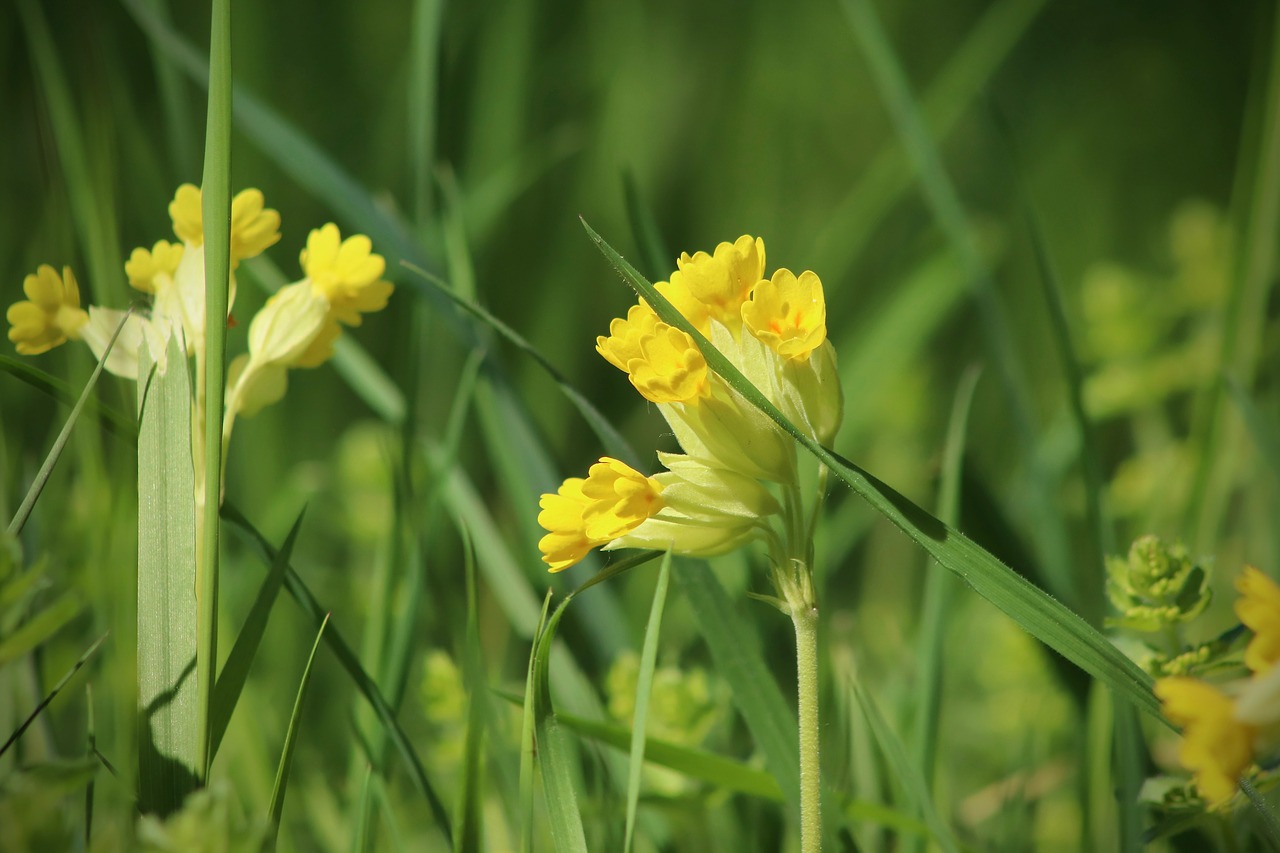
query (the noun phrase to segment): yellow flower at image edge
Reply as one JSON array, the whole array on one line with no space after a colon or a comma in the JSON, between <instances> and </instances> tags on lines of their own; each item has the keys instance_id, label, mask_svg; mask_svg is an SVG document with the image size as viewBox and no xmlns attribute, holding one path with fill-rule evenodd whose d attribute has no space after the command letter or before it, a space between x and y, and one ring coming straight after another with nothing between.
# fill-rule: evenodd
<instances>
[{"instance_id":1,"label":"yellow flower at image edge","mask_svg":"<svg viewBox=\"0 0 1280 853\"><path fill-rule=\"evenodd\" d=\"M36 272L25 277L23 287L27 300L17 302L9 307L6 317L11 327L7 335L21 355L40 355L70 339L79 339L82 327L89 321L88 313L80 307L80 298L78 285L70 267L65 267L61 276L50 265L41 265Z\"/></svg>"},{"instance_id":2,"label":"yellow flower at image edge","mask_svg":"<svg viewBox=\"0 0 1280 853\"><path fill-rule=\"evenodd\" d=\"M264 193L255 188L248 188L236 194L232 201L231 216L231 238L230 253L233 266L241 260L256 256L279 240L280 217L277 211L265 207ZM201 189L191 184L183 184L176 192L169 208L175 234L187 244L197 247L204 243L202 200Z\"/></svg>"},{"instance_id":3,"label":"yellow flower at image edge","mask_svg":"<svg viewBox=\"0 0 1280 853\"><path fill-rule=\"evenodd\" d=\"M1256 568L1246 567L1235 583L1240 596L1235 605L1236 614L1243 624L1255 633L1246 650L1244 660L1249 669L1256 673L1261 673L1280 662L1280 585Z\"/></svg>"},{"instance_id":4,"label":"yellow flower at image edge","mask_svg":"<svg viewBox=\"0 0 1280 853\"><path fill-rule=\"evenodd\" d=\"M1216 806L1226 801L1235 793L1239 777L1252 762L1252 744L1256 729L1236 719L1234 702L1226 695L1208 683L1193 678L1173 677L1159 680L1155 686L1155 694L1163 701L1163 713L1170 721L1183 728L1183 739L1179 752L1180 763L1193 772L1196 784L1211 805Z\"/></svg>"},{"instance_id":5,"label":"yellow flower at image edge","mask_svg":"<svg viewBox=\"0 0 1280 853\"><path fill-rule=\"evenodd\" d=\"M589 469L588 478L572 478L565 480L555 494L547 493L541 496L538 523L549 532L539 542L540 550L551 571L560 571L578 562L593 548L618 538L631 531L662 509L661 486L655 479L646 477L620 461L609 457L603 457Z\"/></svg>"}]
</instances>

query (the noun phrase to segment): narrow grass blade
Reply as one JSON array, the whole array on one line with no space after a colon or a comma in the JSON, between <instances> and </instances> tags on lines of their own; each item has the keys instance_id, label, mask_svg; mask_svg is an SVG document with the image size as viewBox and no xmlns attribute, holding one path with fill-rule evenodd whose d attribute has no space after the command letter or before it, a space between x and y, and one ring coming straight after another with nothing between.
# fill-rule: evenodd
<instances>
[{"instance_id":1,"label":"narrow grass blade","mask_svg":"<svg viewBox=\"0 0 1280 853\"><path fill-rule=\"evenodd\" d=\"M76 406L81 396L65 381L8 355L0 354L0 370L41 391L65 405ZM100 419L103 427L113 436L123 439L132 447L136 444L137 424L116 410L91 396L85 402L85 411Z\"/></svg>"},{"instance_id":2,"label":"narrow grass blade","mask_svg":"<svg viewBox=\"0 0 1280 853\"><path fill-rule=\"evenodd\" d=\"M417 224L423 228L433 217L432 192L432 175L435 164L435 134L438 103L438 72L444 0L415 0L410 26L411 44L409 59L410 72L406 113L409 127L407 153L412 175L414 213Z\"/></svg>"},{"instance_id":3,"label":"narrow grass blade","mask_svg":"<svg viewBox=\"0 0 1280 853\"><path fill-rule=\"evenodd\" d=\"M537 755L543 781L544 794L553 846L557 853L586 853L587 848L571 764L573 752L567 733L558 720L552 702L550 688L550 661L552 642L570 596L557 608L540 633L536 645L533 670L534 714Z\"/></svg>"},{"instance_id":4,"label":"narrow grass blade","mask_svg":"<svg viewBox=\"0 0 1280 853\"><path fill-rule=\"evenodd\" d=\"M140 353L139 410L138 469L139 508L138 521L137 657L140 719L139 797L142 810L165 815L179 808L186 795L198 786L199 763L195 674L197 637L196 584L196 505L191 440L192 395L185 356L175 339L170 341L167 372L162 375L152 369L145 347Z\"/></svg>"},{"instance_id":5,"label":"narrow grass blade","mask_svg":"<svg viewBox=\"0 0 1280 853\"><path fill-rule=\"evenodd\" d=\"M527 355L549 375L586 421L609 454L637 468L641 466L638 455L635 451L601 412L580 392L570 384L565 376L529 342L513 329L480 305L454 292L445 281L423 269L407 264L409 269L423 278L428 285L483 322Z\"/></svg>"},{"instance_id":6,"label":"narrow grass blade","mask_svg":"<svg viewBox=\"0 0 1280 853\"><path fill-rule=\"evenodd\" d=\"M455 821L457 832L454 838L454 853L480 853L484 848L483 819L483 784L484 734L486 722L485 704L488 696L488 686L481 657L476 571L474 551L464 530L464 546L466 581L467 613L463 671L468 698L467 725L464 741L463 774Z\"/></svg>"},{"instance_id":7,"label":"narrow grass blade","mask_svg":"<svg viewBox=\"0 0 1280 853\"><path fill-rule=\"evenodd\" d=\"M1151 679L1101 634L1072 611L1003 565L998 559L867 472L825 448L795 426L759 390L624 259L584 222L588 234L627 283L654 308L663 321L690 334L710 367L730 384L744 399L771 418L774 422L942 565L964 579L976 592L1014 619L1023 629L1167 725L1159 711L1159 704L1151 690Z\"/></svg>"},{"instance_id":8,"label":"narrow grass blade","mask_svg":"<svg viewBox=\"0 0 1280 853\"><path fill-rule=\"evenodd\" d=\"M1267 420L1263 414L1253 402L1239 381L1230 376L1224 376L1223 380L1234 403L1239 410L1248 431L1259 453L1276 476L1280 478L1280 442L1276 440L1277 430Z\"/></svg>"},{"instance_id":9,"label":"narrow grass blade","mask_svg":"<svg viewBox=\"0 0 1280 853\"><path fill-rule=\"evenodd\" d=\"M943 639L955 594L960 588L957 578L932 570L925 579L917 646L917 699L914 733L914 758L927 790L933 790L936 763L944 654ZM980 371L978 367L970 367L962 376L956 391L946 439L939 503L939 516L952 527L958 524L960 505L960 489L969 414Z\"/></svg>"},{"instance_id":10,"label":"narrow grass blade","mask_svg":"<svg viewBox=\"0 0 1280 853\"><path fill-rule=\"evenodd\" d=\"M1261 818L1260 822L1264 832L1273 850L1280 850L1280 817L1249 779L1240 779L1240 787L1250 801Z\"/></svg>"},{"instance_id":11,"label":"narrow grass blade","mask_svg":"<svg viewBox=\"0 0 1280 853\"><path fill-rule=\"evenodd\" d=\"M226 329L231 267L231 187L230 183L232 106L231 69L231 0L212 0L208 100L202 191L205 281L205 341L203 384L197 382L196 411L203 414L204 423L194 426L203 433L203 447L192 450L204 455L198 470L203 473L202 498L197 509L201 511L197 592L199 610L197 660L199 775L203 781L208 775L212 760L210 730L217 665L217 634L219 583L219 505L221 500ZM196 370L202 369L198 352Z\"/></svg>"},{"instance_id":12,"label":"narrow grass blade","mask_svg":"<svg viewBox=\"0 0 1280 853\"><path fill-rule=\"evenodd\" d=\"M84 408L102 372L104 364L112 349L131 312L128 311L117 326L102 356L78 398L68 418L36 475L31 486L6 530L8 535L15 535L21 532L65 447L73 428Z\"/></svg>"},{"instance_id":13,"label":"narrow grass blade","mask_svg":"<svg viewBox=\"0 0 1280 853\"><path fill-rule=\"evenodd\" d=\"M730 686L735 703L757 745L764 754L766 764L793 808L799 808L799 751L796 719L762 655L748 619L730 599L717 578L705 565L691 564L681 559L678 581L690 603L716 666L716 670Z\"/></svg>"},{"instance_id":14,"label":"narrow grass blade","mask_svg":"<svg viewBox=\"0 0 1280 853\"><path fill-rule=\"evenodd\" d=\"M886 760L892 775L902 787L913 809L921 815L928 826L935 842L947 853L959 853L959 845L951 829L938 815L926 782L920 773L918 767L912 763L901 740L884 717L877 704L860 683L854 674L849 677L850 688L868 720L880 749Z\"/></svg>"},{"instance_id":15,"label":"narrow grass blade","mask_svg":"<svg viewBox=\"0 0 1280 853\"><path fill-rule=\"evenodd\" d=\"M268 815L272 825L272 834L271 839L273 843L278 832L293 754L300 725L303 702L310 680L315 657L328 624L330 614L326 614L320 625L303 673L291 715L271 797Z\"/></svg>"},{"instance_id":16,"label":"narrow grass blade","mask_svg":"<svg viewBox=\"0 0 1280 853\"><path fill-rule=\"evenodd\" d=\"M632 848L638 802L642 780L645 751L648 707L652 689L661 624L670 576L671 554L668 550L662 561L650 613L640 660L640 666L636 688L636 698L630 747L625 834L624 841L624 853L630 853Z\"/></svg>"},{"instance_id":17,"label":"narrow grass blade","mask_svg":"<svg viewBox=\"0 0 1280 853\"><path fill-rule=\"evenodd\" d=\"M970 227L961 200L942 163L937 147L926 125L892 47L869 0L842 0L842 5L870 67L872 75L904 145L917 170L925 199L944 234L957 252L965 268L982 332L1008 403L1013 427L1019 446L1028 461L1024 482L1028 495L1026 510L1033 518L1039 554L1052 585L1051 590L1079 608L1084 590L1069 561L1070 544L1061 515L1055 512L1045 485L1049 480L1035 451L1034 420L1023 363L1014 345L1004 308Z\"/></svg>"},{"instance_id":18,"label":"narrow grass blade","mask_svg":"<svg viewBox=\"0 0 1280 853\"><path fill-rule=\"evenodd\" d=\"M335 627L323 632L324 640L357 689L371 705L403 759L414 785L427 801L437 824L451 847L452 831L447 811L427 776L423 764L396 718L395 713L382 695L376 683L363 668L350 646ZM224 502L222 512L225 518L244 534L266 565L272 566L278 553L254 526L230 502ZM330 611L321 607L301 577L289 566L285 569L284 586L317 626L326 619Z\"/></svg>"},{"instance_id":19,"label":"narrow grass blade","mask_svg":"<svg viewBox=\"0 0 1280 853\"><path fill-rule=\"evenodd\" d=\"M622 179L628 217L636 244L639 248L649 275L655 281L665 279L670 273L675 263L675 256L670 253L663 241L660 230L651 210L640 194L634 173L628 169L623 172Z\"/></svg>"},{"instance_id":20,"label":"narrow grass blade","mask_svg":"<svg viewBox=\"0 0 1280 853\"><path fill-rule=\"evenodd\" d=\"M19 739L26 730L70 681L74 676L92 657L107 639L108 634L103 634L82 654L72 666L59 680L25 720L21 723L0 748L0 758Z\"/></svg>"},{"instance_id":21,"label":"narrow grass blade","mask_svg":"<svg viewBox=\"0 0 1280 853\"><path fill-rule=\"evenodd\" d=\"M536 662L540 636L547 620L553 592L549 589L545 594L536 631L531 644L523 702L520 748L519 799L519 813L520 853L533 853L535 768L536 754L536 723L535 714L536 692Z\"/></svg>"},{"instance_id":22,"label":"narrow grass blade","mask_svg":"<svg viewBox=\"0 0 1280 853\"><path fill-rule=\"evenodd\" d=\"M267 576L263 581L251 609L219 674L214 692L210 723L211 756L215 756L239 699L267 626L270 614L280 590L303 518L301 511L284 542L274 558Z\"/></svg>"}]
</instances>

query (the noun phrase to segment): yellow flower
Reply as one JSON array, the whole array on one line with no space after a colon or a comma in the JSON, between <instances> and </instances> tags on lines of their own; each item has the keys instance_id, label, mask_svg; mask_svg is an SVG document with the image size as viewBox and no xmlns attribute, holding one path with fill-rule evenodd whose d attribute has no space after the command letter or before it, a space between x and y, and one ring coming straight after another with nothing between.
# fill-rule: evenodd
<instances>
[{"instance_id":1,"label":"yellow flower","mask_svg":"<svg viewBox=\"0 0 1280 853\"><path fill-rule=\"evenodd\" d=\"M742 320L752 333L780 355L793 360L807 360L812 351L821 345L826 337L826 308L821 281L812 271L805 271L798 278L787 269L778 269L770 280L761 280L751 292L751 300L741 305Z\"/></svg>"},{"instance_id":2,"label":"yellow flower","mask_svg":"<svg viewBox=\"0 0 1280 853\"><path fill-rule=\"evenodd\" d=\"M1163 703L1163 713L1170 721L1183 728L1184 737L1179 752L1180 762L1194 773L1196 785L1212 806L1221 805L1235 793L1239 777L1253 761L1253 741L1257 729L1235 718L1235 705L1230 698L1210 684L1193 678L1173 677L1158 680L1154 691Z\"/></svg>"},{"instance_id":3,"label":"yellow flower","mask_svg":"<svg viewBox=\"0 0 1280 853\"><path fill-rule=\"evenodd\" d=\"M172 244L164 240L156 242L151 250L140 247L134 249L125 265L125 272L131 286L143 292L153 294L171 283L182 259L185 247L182 243Z\"/></svg>"},{"instance_id":4,"label":"yellow flower","mask_svg":"<svg viewBox=\"0 0 1280 853\"><path fill-rule=\"evenodd\" d=\"M23 287L27 300L17 302L9 307L6 316L11 327L7 337L16 344L17 352L24 355L36 355L47 351L71 339L80 339L83 326L88 322L88 313L80 307L79 287L70 267L65 267L61 276L50 265L40 265L36 273L25 276Z\"/></svg>"},{"instance_id":5,"label":"yellow flower","mask_svg":"<svg viewBox=\"0 0 1280 853\"><path fill-rule=\"evenodd\" d=\"M384 257L371 252L371 242L367 236L357 234L343 241L337 225L330 223L310 233L306 248L301 252L300 261L314 291L329 301L331 318L349 326L361 325L361 314L380 310L385 307L394 286L381 278L386 269Z\"/></svg>"},{"instance_id":6,"label":"yellow flower","mask_svg":"<svg viewBox=\"0 0 1280 853\"><path fill-rule=\"evenodd\" d=\"M1241 597L1236 601L1235 612L1243 624L1255 633L1246 650L1244 660L1247 667L1255 673L1261 673L1280 662L1280 585L1254 567L1246 567L1235 583Z\"/></svg>"},{"instance_id":7,"label":"yellow flower","mask_svg":"<svg viewBox=\"0 0 1280 853\"><path fill-rule=\"evenodd\" d=\"M265 207L264 197L260 190L250 188L241 191L233 198L231 208L231 237L230 254L233 268L242 260L256 256L279 240L280 217L277 211ZM177 189L169 208L175 234L192 248L202 246L204 241L201 189L191 184L184 184Z\"/></svg>"},{"instance_id":8,"label":"yellow flower","mask_svg":"<svg viewBox=\"0 0 1280 853\"><path fill-rule=\"evenodd\" d=\"M603 357L620 370L628 372L627 364L633 359L641 357L641 340L653 334L661 322L648 304L642 300L630 308L626 318L616 318L610 323L609 336L598 336L596 349Z\"/></svg>"},{"instance_id":9,"label":"yellow flower","mask_svg":"<svg viewBox=\"0 0 1280 853\"><path fill-rule=\"evenodd\" d=\"M549 532L539 541L539 547L552 572L560 571L578 562L592 549L629 532L662 508L661 485L653 478L648 478L616 459L603 457L589 469L588 479L572 478L565 480L555 494L542 494L538 523Z\"/></svg>"},{"instance_id":10,"label":"yellow flower","mask_svg":"<svg viewBox=\"0 0 1280 853\"><path fill-rule=\"evenodd\" d=\"M653 333L640 339L640 353L626 364L632 384L647 399L656 403L691 402L709 393L708 370L704 357L691 337L680 329L659 322Z\"/></svg>"},{"instance_id":11,"label":"yellow flower","mask_svg":"<svg viewBox=\"0 0 1280 853\"><path fill-rule=\"evenodd\" d=\"M765 265L765 252L763 240L745 235L733 243L721 242L710 256L704 252L698 252L691 256L684 252L677 261L678 271L671 276L670 285L678 294L682 289L702 305L709 316L731 329L737 329L740 323L740 310L752 288L763 276ZM685 309L677 300L664 293L683 313ZM696 325L702 326L686 313L686 317Z\"/></svg>"}]
</instances>

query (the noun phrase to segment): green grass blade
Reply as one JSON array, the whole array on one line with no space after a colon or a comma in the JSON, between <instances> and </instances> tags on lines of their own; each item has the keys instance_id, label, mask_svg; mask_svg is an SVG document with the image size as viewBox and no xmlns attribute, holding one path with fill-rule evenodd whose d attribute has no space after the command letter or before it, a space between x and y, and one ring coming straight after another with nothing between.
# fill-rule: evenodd
<instances>
[{"instance_id":1,"label":"green grass blade","mask_svg":"<svg viewBox=\"0 0 1280 853\"><path fill-rule=\"evenodd\" d=\"M65 447L73 428L84 408L101 374L104 365L129 315L127 311L114 332L102 356L82 391L57 438L42 464L17 511L6 529L8 535L15 536L22 530Z\"/></svg>"},{"instance_id":2,"label":"green grass blade","mask_svg":"<svg viewBox=\"0 0 1280 853\"><path fill-rule=\"evenodd\" d=\"M1280 478L1280 443L1276 439L1277 431L1268 421L1252 400L1238 380L1230 376L1226 376L1222 378L1232 399L1238 409L1248 431L1260 455L1275 475Z\"/></svg>"},{"instance_id":3,"label":"green grass blade","mask_svg":"<svg viewBox=\"0 0 1280 853\"><path fill-rule=\"evenodd\" d=\"M550 688L550 661L552 644L562 615L572 596L568 596L552 615L539 635L533 668L534 710L537 756L543 781L544 794L553 846L557 853L586 853L587 849L571 764L573 750L565 729L558 720L552 702Z\"/></svg>"},{"instance_id":4,"label":"green grass blade","mask_svg":"<svg viewBox=\"0 0 1280 853\"><path fill-rule=\"evenodd\" d=\"M491 328L528 356L551 377L561 391L580 413L609 454L637 468L641 466L638 454L588 398L571 385L563 374L529 342L517 332L483 307L452 290L445 281L427 271L411 265L406 265L412 271L421 276L428 286L438 291Z\"/></svg>"},{"instance_id":5,"label":"green grass blade","mask_svg":"<svg viewBox=\"0 0 1280 853\"><path fill-rule=\"evenodd\" d=\"M63 404L73 406L77 405L81 395L65 381L8 355L0 354L0 370L37 389ZM118 411L95 398L91 397L85 400L85 412L101 420L102 425L111 435L123 439L131 448L136 446L137 424Z\"/></svg>"},{"instance_id":6,"label":"green grass blade","mask_svg":"<svg viewBox=\"0 0 1280 853\"><path fill-rule=\"evenodd\" d=\"M278 831L281 818L293 753L296 746L304 698L310 681L316 654L329 621L329 614L326 614L320 625L302 676L288 726L282 753L273 788L268 814L272 826L271 833L272 847Z\"/></svg>"},{"instance_id":7,"label":"green grass blade","mask_svg":"<svg viewBox=\"0 0 1280 853\"><path fill-rule=\"evenodd\" d=\"M60 595L0 642L0 667L20 658L30 652L53 636L76 617L84 607L84 602L80 593L75 590L68 590Z\"/></svg>"},{"instance_id":8,"label":"green grass blade","mask_svg":"<svg viewBox=\"0 0 1280 853\"><path fill-rule=\"evenodd\" d=\"M324 641L358 690L373 708L401 756L415 786L428 802L437 825L452 846L452 831L447 811L426 774L423 764L376 683L364 669L348 643L335 626L324 632ZM226 520L242 532L266 565L271 567L278 553L254 526L230 502L224 502L222 512ZM321 607L303 580L290 565L286 569L284 580L285 588L317 626L324 622L330 611Z\"/></svg>"},{"instance_id":9,"label":"green grass blade","mask_svg":"<svg viewBox=\"0 0 1280 853\"><path fill-rule=\"evenodd\" d=\"M876 740L892 774L904 791L913 809L921 815L929 828L935 842L947 853L959 853L959 845L950 827L939 817L927 784L918 767L911 762L905 746L883 715L877 704L854 675L850 679L850 688L870 724Z\"/></svg>"},{"instance_id":10,"label":"green grass blade","mask_svg":"<svg viewBox=\"0 0 1280 853\"><path fill-rule=\"evenodd\" d=\"M211 755L215 756L239 699L266 629L271 611L278 596L302 522L304 513L300 512L284 542L273 560L267 576L263 581L251 609L219 674L214 693L210 724Z\"/></svg>"},{"instance_id":11,"label":"green grass blade","mask_svg":"<svg viewBox=\"0 0 1280 853\"><path fill-rule=\"evenodd\" d=\"M767 416L941 564L964 579L969 586L1008 615L1026 631L1160 720L1159 703L1151 691L1151 679L1101 634L1072 611L1003 565L998 559L867 472L820 445L793 424L718 351L662 295L584 222L588 234L627 283L654 308L663 321L690 334L710 367L748 401Z\"/></svg>"},{"instance_id":12,"label":"green grass blade","mask_svg":"<svg viewBox=\"0 0 1280 853\"><path fill-rule=\"evenodd\" d=\"M28 716L15 730L0 748L0 758L18 740L27 729L66 686L78 671L82 668L104 643L108 635L103 634L83 653Z\"/></svg>"},{"instance_id":13,"label":"green grass blade","mask_svg":"<svg viewBox=\"0 0 1280 853\"><path fill-rule=\"evenodd\" d=\"M670 575L671 555L669 550L664 556L660 569L641 654L639 671L636 688L636 697L631 736L624 845L624 853L629 853L632 849L637 809L642 779L646 740L647 712L652 689L660 631Z\"/></svg>"},{"instance_id":14,"label":"green grass blade","mask_svg":"<svg viewBox=\"0 0 1280 853\"><path fill-rule=\"evenodd\" d=\"M205 343L203 377L197 377L196 410L204 415L204 423L192 426L203 433L203 447L192 451L202 454L203 483L195 484L204 491L198 505L201 561L197 563L198 632L197 655L198 720L198 772L202 781L207 778L213 758L210 733L217 665L217 632L219 585L219 505L221 500L226 329L230 284L231 194L230 182L232 109L231 70L231 0L212 0L208 101L202 191L205 279ZM197 356L196 371L202 370Z\"/></svg>"},{"instance_id":15,"label":"green grass blade","mask_svg":"<svg viewBox=\"0 0 1280 853\"><path fill-rule=\"evenodd\" d=\"M412 175L414 213L417 224L421 227L431 221L433 215L432 194L432 176L435 165L435 136L438 101L438 72L444 0L415 0L410 26L411 42L409 61L410 68L407 109L409 131L407 153Z\"/></svg>"},{"instance_id":16,"label":"green grass blade","mask_svg":"<svg viewBox=\"0 0 1280 853\"><path fill-rule=\"evenodd\" d=\"M536 632L531 643L523 702L520 748L519 796L519 815L520 853L533 853L536 743L535 731L536 727L535 713L536 691L536 660L540 636L547 619L553 592L549 589L544 597Z\"/></svg>"},{"instance_id":17,"label":"green grass blade","mask_svg":"<svg viewBox=\"0 0 1280 853\"><path fill-rule=\"evenodd\" d=\"M138 468L139 513L138 518L137 658L140 709L139 799L142 810L166 815L179 807L187 794L198 786L199 766L195 673L197 633L196 591L196 506L191 441L192 396L185 355L174 338L170 341L167 372L162 376L152 370L145 347L140 352L139 411Z\"/></svg>"},{"instance_id":18,"label":"green grass blade","mask_svg":"<svg viewBox=\"0 0 1280 853\"><path fill-rule=\"evenodd\" d=\"M765 763L793 808L799 809L799 751L796 719L761 653L749 619L730 599L717 578L705 565L690 564L682 560L678 580L695 614L718 671L730 686L735 703L757 745L765 755Z\"/></svg>"},{"instance_id":19,"label":"green grass blade","mask_svg":"<svg viewBox=\"0 0 1280 853\"><path fill-rule=\"evenodd\" d=\"M628 169L623 172L622 179L628 217L636 244L639 248L649 275L653 281L664 280L670 275L676 261L676 256L669 252L662 239L660 230L651 210L641 195L633 172Z\"/></svg>"},{"instance_id":20,"label":"green grass blade","mask_svg":"<svg viewBox=\"0 0 1280 853\"><path fill-rule=\"evenodd\" d=\"M960 588L959 580L947 574L931 570L925 579L917 646L917 699L914 733L914 758L927 790L933 789L936 766L944 658L943 640L955 597ZM956 526L959 518L960 492L970 410L981 369L971 366L962 376L956 391L945 443L942 477L939 489L939 516L947 525Z\"/></svg>"},{"instance_id":21,"label":"green grass blade","mask_svg":"<svg viewBox=\"0 0 1280 853\"><path fill-rule=\"evenodd\" d=\"M1280 819L1275 810L1249 779L1240 779L1240 787L1252 804L1260 817L1263 830L1273 849L1280 849Z\"/></svg>"},{"instance_id":22,"label":"green grass blade","mask_svg":"<svg viewBox=\"0 0 1280 853\"><path fill-rule=\"evenodd\" d=\"M1079 577L1074 574L1069 558L1070 545L1061 516L1055 512L1045 485L1049 480L1035 451L1034 420L1023 363L1010 335L1007 318L957 192L943 166L941 157L924 121L890 43L869 0L842 0L842 5L872 71L872 75L917 172L925 199L946 237L958 253L970 284L984 343L988 346L1006 397L1018 445L1029 460L1025 480L1028 497L1025 510L1033 516L1039 554L1055 592L1077 608L1084 599Z\"/></svg>"},{"instance_id":23,"label":"green grass blade","mask_svg":"<svg viewBox=\"0 0 1280 853\"><path fill-rule=\"evenodd\" d=\"M484 733L486 722L485 706L489 690L481 656L476 570L474 551L463 527L466 583L467 617L463 672L468 696L467 725L464 741L463 778L460 788L455 825L457 829L453 848L456 853L479 853L484 849L483 794Z\"/></svg>"}]
</instances>

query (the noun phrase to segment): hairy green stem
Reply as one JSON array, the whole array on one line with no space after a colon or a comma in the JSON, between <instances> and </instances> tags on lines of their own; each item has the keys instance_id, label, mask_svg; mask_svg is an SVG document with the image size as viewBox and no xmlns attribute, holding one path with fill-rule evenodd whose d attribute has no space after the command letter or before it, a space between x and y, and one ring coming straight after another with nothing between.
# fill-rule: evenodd
<instances>
[{"instance_id":1,"label":"hairy green stem","mask_svg":"<svg viewBox=\"0 0 1280 853\"><path fill-rule=\"evenodd\" d=\"M818 624L818 610L810 600L805 607L791 607L791 615L795 630L797 662L800 769L801 835L801 853L817 853L821 850L822 838L819 713Z\"/></svg>"}]
</instances>

